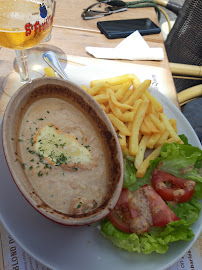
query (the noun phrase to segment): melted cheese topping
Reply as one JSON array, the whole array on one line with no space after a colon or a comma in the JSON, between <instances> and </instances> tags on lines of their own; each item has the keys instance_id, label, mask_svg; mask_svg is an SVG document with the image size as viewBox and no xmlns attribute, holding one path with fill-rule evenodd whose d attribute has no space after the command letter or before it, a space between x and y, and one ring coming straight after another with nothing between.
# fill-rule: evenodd
<instances>
[{"instance_id":1,"label":"melted cheese topping","mask_svg":"<svg viewBox=\"0 0 202 270\"><path fill-rule=\"evenodd\" d=\"M53 124L49 124L40 128L34 137L34 145L36 152L45 157L48 162L56 166L61 166L65 169L74 167L74 166L82 168L89 168L93 166L92 156L89 150L87 148L90 146L83 146L73 135L64 133L58 128Z\"/></svg>"}]
</instances>

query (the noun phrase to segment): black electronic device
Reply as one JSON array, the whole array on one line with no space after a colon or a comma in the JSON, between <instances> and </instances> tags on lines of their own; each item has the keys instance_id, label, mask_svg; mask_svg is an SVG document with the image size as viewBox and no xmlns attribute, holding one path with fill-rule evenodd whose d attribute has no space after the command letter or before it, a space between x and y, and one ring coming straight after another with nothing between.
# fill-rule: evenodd
<instances>
[{"instance_id":1,"label":"black electronic device","mask_svg":"<svg viewBox=\"0 0 202 270\"><path fill-rule=\"evenodd\" d=\"M139 19L135 19L121 20L101 21L97 22L97 26L98 28L101 32L103 34L109 39L124 38L128 36L137 30L139 31L141 35L157 34L160 33L161 29L153 22L148 18L143 18Z\"/></svg>"}]
</instances>

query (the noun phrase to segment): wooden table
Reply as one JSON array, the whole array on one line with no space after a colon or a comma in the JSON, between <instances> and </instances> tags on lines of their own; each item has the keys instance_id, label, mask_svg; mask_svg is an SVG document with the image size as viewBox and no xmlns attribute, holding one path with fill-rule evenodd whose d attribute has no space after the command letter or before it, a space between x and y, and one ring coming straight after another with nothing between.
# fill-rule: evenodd
<instances>
[{"instance_id":1,"label":"wooden table","mask_svg":"<svg viewBox=\"0 0 202 270\"><path fill-rule=\"evenodd\" d=\"M32 69L34 64L46 66L41 56L47 50L52 50L56 52L63 65L66 65L67 61L75 64L86 65L100 61L87 54L85 50L85 46L93 46L114 47L123 39L118 39L110 40L100 33L96 25L98 21L119 19L142 18L148 17L158 25L158 20L154 8L137 8L129 9L125 12L118 13L102 18L90 20L83 20L81 16L83 9L94 3L96 0L57 0L51 41L47 42L28 50L29 56L29 65ZM162 91L179 109L175 88L169 67L164 45L162 34L158 34L145 36L144 37L150 47L163 47L165 54L165 59L162 61L118 61L112 60L110 61L120 65L124 63L130 64L152 66L160 72L164 82ZM2 116L10 97L4 93L2 83L4 79L13 69L17 69L15 61L15 52L16 51L4 48L0 48L0 116Z\"/></svg>"}]
</instances>

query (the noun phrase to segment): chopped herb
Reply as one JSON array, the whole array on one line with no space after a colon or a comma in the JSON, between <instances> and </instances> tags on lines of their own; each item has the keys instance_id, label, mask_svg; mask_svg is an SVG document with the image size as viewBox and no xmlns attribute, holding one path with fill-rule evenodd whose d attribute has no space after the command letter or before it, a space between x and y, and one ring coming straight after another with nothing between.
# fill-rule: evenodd
<instances>
[{"instance_id":1,"label":"chopped herb","mask_svg":"<svg viewBox=\"0 0 202 270\"><path fill-rule=\"evenodd\" d=\"M58 149L58 144L54 144L55 145Z\"/></svg>"},{"instance_id":2,"label":"chopped herb","mask_svg":"<svg viewBox=\"0 0 202 270\"><path fill-rule=\"evenodd\" d=\"M23 169L25 169L26 163L22 163L21 165Z\"/></svg>"},{"instance_id":3,"label":"chopped herb","mask_svg":"<svg viewBox=\"0 0 202 270\"><path fill-rule=\"evenodd\" d=\"M44 153L44 149L41 149L41 147L39 147L40 153L41 151L43 155ZM40 156L41 156L41 155L40 154Z\"/></svg>"},{"instance_id":4,"label":"chopped herb","mask_svg":"<svg viewBox=\"0 0 202 270\"><path fill-rule=\"evenodd\" d=\"M45 167L44 165L44 169L47 168L51 169L51 165L47 164L49 163L44 163Z\"/></svg>"},{"instance_id":5,"label":"chopped herb","mask_svg":"<svg viewBox=\"0 0 202 270\"><path fill-rule=\"evenodd\" d=\"M45 119L42 118L37 119L41 121Z\"/></svg>"},{"instance_id":6,"label":"chopped herb","mask_svg":"<svg viewBox=\"0 0 202 270\"><path fill-rule=\"evenodd\" d=\"M30 140L31 146L35 145L34 144L34 141L32 136Z\"/></svg>"},{"instance_id":7,"label":"chopped herb","mask_svg":"<svg viewBox=\"0 0 202 270\"><path fill-rule=\"evenodd\" d=\"M79 169L76 167L71 168L75 171L77 171Z\"/></svg>"},{"instance_id":8,"label":"chopped herb","mask_svg":"<svg viewBox=\"0 0 202 270\"><path fill-rule=\"evenodd\" d=\"M77 136L76 139L77 140L78 140Z\"/></svg>"},{"instance_id":9,"label":"chopped herb","mask_svg":"<svg viewBox=\"0 0 202 270\"><path fill-rule=\"evenodd\" d=\"M33 150L29 150L27 151L31 154L34 154L37 153Z\"/></svg>"},{"instance_id":10,"label":"chopped herb","mask_svg":"<svg viewBox=\"0 0 202 270\"><path fill-rule=\"evenodd\" d=\"M81 200L77 206L77 208L80 208L82 204Z\"/></svg>"},{"instance_id":11,"label":"chopped herb","mask_svg":"<svg viewBox=\"0 0 202 270\"><path fill-rule=\"evenodd\" d=\"M23 140L22 139L18 139L18 142L22 142Z\"/></svg>"},{"instance_id":12,"label":"chopped herb","mask_svg":"<svg viewBox=\"0 0 202 270\"><path fill-rule=\"evenodd\" d=\"M30 122L28 120L25 122Z\"/></svg>"},{"instance_id":13,"label":"chopped herb","mask_svg":"<svg viewBox=\"0 0 202 270\"><path fill-rule=\"evenodd\" d=\"M40 176L41 178L43 174L40 170L38 173L39 178Z\"/></svg>"},{"instance_id":14,"label":"chopped herb","mask_svg":"<svg viewBox=\"0 0 202 270\"><path fill-rule=\"evenodd\" d=\"M30 165L29 170L32 170L33 168L33 166L31 166Z\"/></svg>"},{"instance_id":15,"label":"chopped herb","mask_svg":"<svg viewBox=\"0 0 202 270\"><path fill-rule=\"evenodd\" d=\"M67 143L64 143L59 145L63 148L66 144Z\"/></svg>"},{"instance_id":16,"label":"chopped herb","mask_svg":"<svg viewBox=\"0 0 202 270\"><path fill-rule=\"evenodd\" d=\"M86 145L84 146L88 149L90 146L91 145Z\"/></svg>"},{"instance_id":17,"label":"chopped herb","mask_svg":"<svg viewBox=\"0 0 202 270\"><path fill-rule=\"evenodd\" d=\"M36 132L39 128L35 128Z\"/></svg>"},{"instance_id":18,"label":"chopped herb","mask_svg":"<svg viewBox=\"0 0 202 270\"><path fill-rule=\"evenodd\" d=\"M48 110L47 113L50 113Z\"/></svg>"},{"instance_id":19,"label":"chopped herb","mask_svg":"<svg viewBox=\"0 0 202 270\"><path fill-rule=\"evenodd\" d=\"M62 153L63 154L59 154L61 155L57 157L55 162L56 164L56 166L60 166L62 164L67 164L67 157Z\"/></svg>"},{"instance_id":20,"label":"chopped herb","mask_svg":"<svg viewBox=\"0 0 202 270\"><path fill-rule=\"evenodd\" d=\"M35 159L31 159L30 162L33 162L34 160Z\"/></svg>"},{"instance_id":21,"label":"chopped herb","mask_svg":"<svg viewBox=\"0 0 202 270\"><path fill-rule=\"evenodd\" d=\"M57 128L56 126L56 130L60 130Z\"/></svg>"},{"instance_id":22,"label":"chopped herb","mask_svg":"<svg viewBox=\"0 0 202 270\"><path fill-rule=\"evenodd\" d=\"M11 140L14 140L12 137Z\"/></svg>"}]
</instances>

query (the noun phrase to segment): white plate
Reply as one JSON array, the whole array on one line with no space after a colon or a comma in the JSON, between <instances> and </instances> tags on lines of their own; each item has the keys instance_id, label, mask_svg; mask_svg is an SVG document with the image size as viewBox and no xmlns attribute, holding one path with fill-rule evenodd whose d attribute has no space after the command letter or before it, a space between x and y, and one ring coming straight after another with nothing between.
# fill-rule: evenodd
<instances>
[{"instance_id":1,"label":"white plate","mask_svg":"<svg viewBox=\"0 0 202 270\"><path fill-rule=\"evenodd\" d=\"M202 225L202 214L196 223L192 226L195 236L190 242L181 241L171 244L167 253L162 255L154 253L147 255L127 252L119 249L111 244L111 242L104 238L98 229L96 224L90 226L75 228L66 227L55 223L47 219L34 210L21 194L11 177L4 157L1 143L2 139L0 137L0 217L3 224L7 230L16 240L26 252L48 267L57 270L70 270L87 269L106 270L110 269L123 270L154 270L166 269L182 257L190 248L196 240L200 233ZM187 135L190 143L196 146L201 147L199 140L188 122L176 107L167 99L152 87L151 92L162 103L169 118L173 118L177 119L179 134L183 133ZM121 72L117 70L112 71L109 67L104 69L98 66L94 67L76 68L69 71L70 79L79 84L89 84L89 81L95 78L102 78L125 73L134 71L125 70Z\"/></svg>"}]
</instances>

